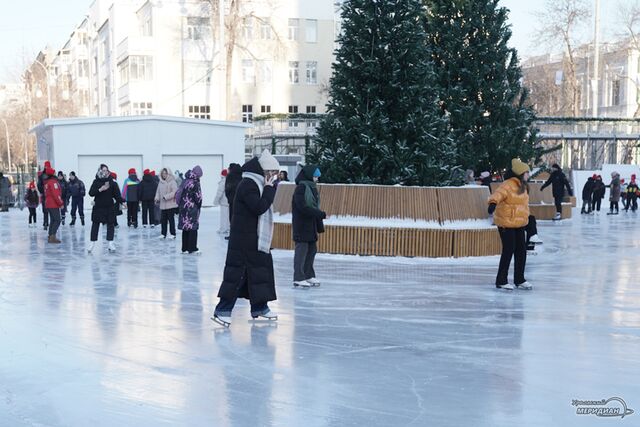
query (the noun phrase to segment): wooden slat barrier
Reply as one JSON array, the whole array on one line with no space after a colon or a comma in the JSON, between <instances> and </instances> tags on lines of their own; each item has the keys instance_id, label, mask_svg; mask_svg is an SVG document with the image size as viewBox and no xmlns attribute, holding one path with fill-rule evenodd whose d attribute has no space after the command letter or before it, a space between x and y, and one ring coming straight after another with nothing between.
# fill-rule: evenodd
<instances>
[{"instance_id":1,"label":"wooden slat barrier","mask_svg":"<svg viewBox=\"0 0 640 427\"><path fill-rule=\"evenodd\" d=\"M440 214L439 222L443 223L450 221L474 219L484 219L488 218L487 206L487 200L490 194L488 188L484 186L476 187L442 188L437 188L437 197Z\"/></svg>"}]
</instances>

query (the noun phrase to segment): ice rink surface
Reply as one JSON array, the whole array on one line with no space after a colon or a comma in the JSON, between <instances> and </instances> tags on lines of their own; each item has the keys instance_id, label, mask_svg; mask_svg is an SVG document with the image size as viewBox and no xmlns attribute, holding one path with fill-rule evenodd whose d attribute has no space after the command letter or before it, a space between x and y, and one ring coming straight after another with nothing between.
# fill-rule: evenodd
<instances>
[{"instance_id":1,"label":"ice rink surface","mask_svg":"<svg viewBox=\"0 0 640 427\"><path fill-rule=\"evenodd\" d=\"M251 322L247 302L238 303L230 331L210 322L224 263L226 242L216 234L218 211L204 210L199 244L203 256L184 256L179 253L179 241L158 241L159 230L131 230L121 227L116 236L117 254L108 254L103 242L91 256L85 252L90 227L62 228L60 247L48 246L43 228L28 229L26 212L0 213L0 426L286 426L466 426L483 427L640 425L640 214L581 216L574 209L574 220L538 225L544 251L528 260L527 277L535 290L507 292L494 289L497 257L457 260L395 259L320 255L315 265L322 287L308 290L292 289L292 252L279 251L274 254L279 300L270 306L281 315L277 324ZM572 399L597 400L620 396L635 413L622 420L576 414Z\"/></svg>"}]
</instances>

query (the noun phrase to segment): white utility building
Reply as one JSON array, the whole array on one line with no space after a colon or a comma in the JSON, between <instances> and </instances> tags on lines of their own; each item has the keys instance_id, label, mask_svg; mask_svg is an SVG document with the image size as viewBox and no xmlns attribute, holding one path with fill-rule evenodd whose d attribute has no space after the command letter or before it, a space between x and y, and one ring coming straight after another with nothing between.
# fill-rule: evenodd
<instances>
[{"instance_id":1,"label":"white utility building","mask_svg":"<svg viewBox=\"0 0 640 427\"><path fill-rule=\"evenodd\" d=\"M51 161L53 167L67 174L74 170L78 177L85 182L88 190L100 164L104 163L118 175L118 182L121 186L130 168L135 168L140 179L144 169L155 170L157 175L165 167L184 172L199 164L205 172L201 181L205 206L211 206L216 192L221 170L232 162L243 164L244 160L244 136L247 125L242 123L193 119L167 116L134 116L130 117L107 117L60 119L46 119L30 131L36 133L38 164L41 169L46 160Z\"/></svg>"}]
</instances>

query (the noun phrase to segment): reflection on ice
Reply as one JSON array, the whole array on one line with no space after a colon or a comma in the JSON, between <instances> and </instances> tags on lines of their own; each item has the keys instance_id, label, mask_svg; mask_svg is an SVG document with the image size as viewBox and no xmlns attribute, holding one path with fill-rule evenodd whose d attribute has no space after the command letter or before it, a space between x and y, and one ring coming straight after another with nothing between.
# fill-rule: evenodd
<instances>
[{"instance_id":1,"label":"reflection on ice","mask_svg":"<svg viewBox=\"0 0 640 427\"><path fill-rule=\"evenodd\" d=\"M281 316L277 324L251 321L247 302L239 301L230 331L209 321L222 275L226 242L215 233L218 213L213 210L204 210L200 242L202 257L179 255L178 242L156 239L157 230L117 230L118 253L109 255L101 240L94 254L86 254L87 229L63 227L61 247L47 246L45 231L27 229L25 212L0 215L0 392L0 426L112 426L116 425L263 426L423 426L504 426L593 425L602 420L576 416L570 399L600 399L620 395L632 409L640 409L639 393L633 378L640 360L640 291L636 285L640 229L631 215L577 217L567 222L539 224L545 250L529 260L527 277L536 286L533 292L500 293L492 286L498 258L454 260L395 259L319 255L316 268L323 287L305 290L292 289L291 252L274 253L279 299L273 306Z\"/></svg>"}]
</instances>

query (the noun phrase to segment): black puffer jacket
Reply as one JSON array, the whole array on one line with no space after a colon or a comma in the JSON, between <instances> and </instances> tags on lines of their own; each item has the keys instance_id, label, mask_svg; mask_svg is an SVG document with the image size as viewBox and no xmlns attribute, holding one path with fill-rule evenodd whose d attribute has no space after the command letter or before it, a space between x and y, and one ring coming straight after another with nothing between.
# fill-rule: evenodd
<instances>
[{"instance_id":1,"label":"black puffer jacket","mask_svg":"<svg viewBox=\"0 0 640 427\"><path fill-rule=\"evenodd\" d=\"M313 181L313 175L317 167L313 165L309 165L304 167L297 176L295 181L297 185L293 195L292 206L292 224L293 240L296 242L314 242L318 240L318 233L324 232L324 228L323 221L326 217L326 213L321 210L307 205L305 195L306 187L301 181ZM313 189L313 195L317 202L319 198L317 190Z\"/></svg>"},{"instance_id":2,"label":"black puffer jacket","mask_svg":"<svg viewBox=\"0 0 640 427\"><path fill-rule=\"evenodd\" d=\"M138 187L140 201L154 201L158 185L158 183L152 175L148 174L144 175Z\"/></svg>"},{"instance_id":3,"label":"black puffer jacket","mask_svg":"<svg viewBox=\"0 0 640 427\"><path fill-rule=\"evenodd\" d=\"M554 170L548 180L542 185L541 190L544 190L547 186L552 185L552 190L553 196L557 198L564 197L564 191L565 186L569 195L572 196L573 194L571 187L564 173L560 170Z\"/></svg>"},{"instance_id":4,"label":"black puffer jacket","mask_svg":"<svg viewBox=\"0 0 640 427\"><path fill-rule=\"evenodd\" d=\"M116 217L116 206L124 201L123 200L119 190L119 186L114 182L112 178L100 178L96 177L91 186L89 193L90 196L94 198L94 205L92 211L92 221L105 224L115 223ZM105 191L101 192L99 190L107 181L109 184L109 189Z\"/></svg>"},{"instance_id":5,"label":"black puffer jacket","mask_svg":"<svg viewBox=\"0 0 640 427\"><path fill-rule=\"evenodd\" d=\"M275 196L275 188L271 186L265 186L262 196L256 183L251 178L243 178L237 188L234 201L234 211L231 223L231 229L223 281L218 296L222 298L232 298L239 297L249 299L252 304L262 304L276 299L275 282L272 255L258 251L258 218L270 209ZM263 171L257 158L253 158L242 167L242 171L263 175Z\"/></svg>"},{"instance_id":6,"label":"black puffer jacket","mask_svg":"<svg viewBox=\"0 0 640 427\"><path fill-rule=\"evenodd\" d=\"M591 200L591 198L594 192L595 180L591 177L589 177L583 188L582 193L582 199L585 200Z\"/></svg>"}]
</instances>

